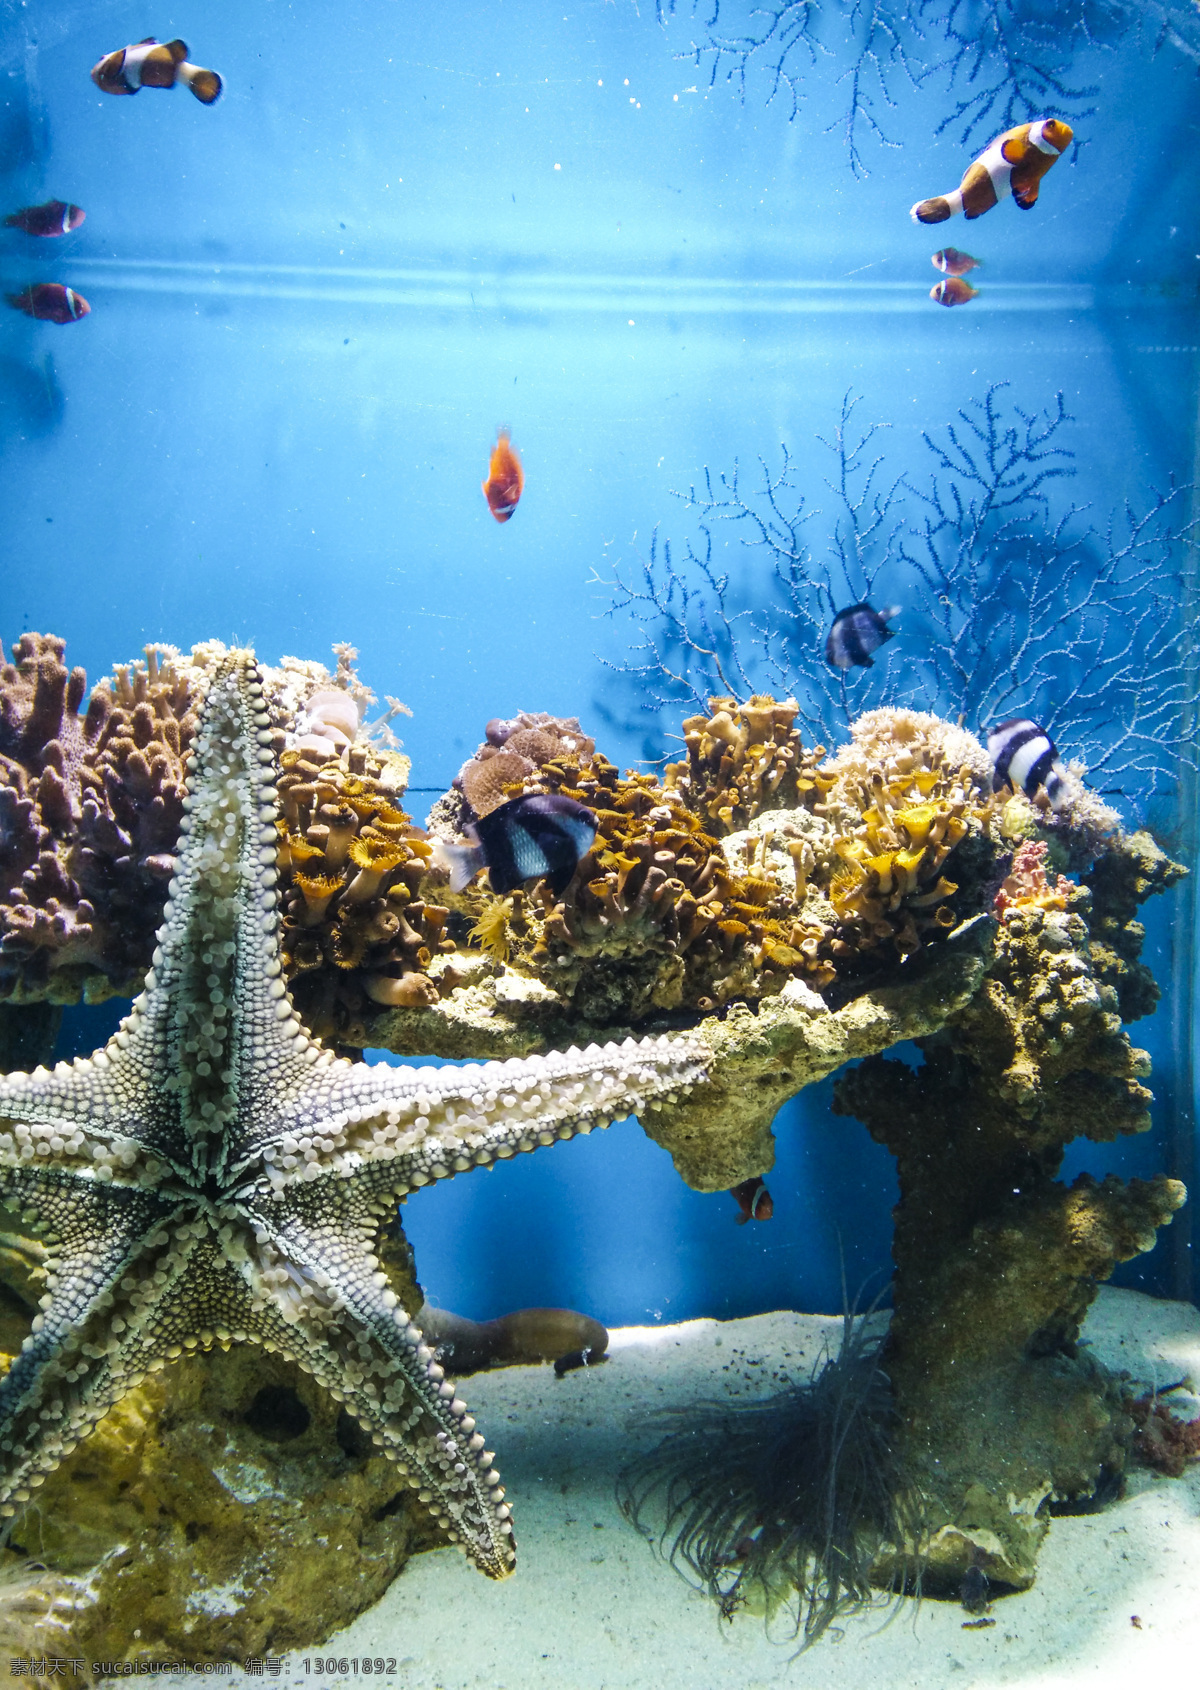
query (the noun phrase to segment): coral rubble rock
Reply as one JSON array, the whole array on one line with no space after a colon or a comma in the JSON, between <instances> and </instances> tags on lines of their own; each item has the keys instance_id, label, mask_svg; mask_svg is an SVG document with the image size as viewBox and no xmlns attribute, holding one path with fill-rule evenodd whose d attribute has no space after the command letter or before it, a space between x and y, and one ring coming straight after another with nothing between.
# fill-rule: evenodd
<instances>
[{"instance_id":1,"label":"coral rubble rock","mask_svg":"<svg viewBox=\"0 0 1200 1690\"><path fill-rule=\"evenodd\" d=\"M1064 911L1060 894L1008 902L998 928L995 955L979 992L932 1037L920 1040L922 1068L875 1056L837 1081L834 1110L858 1116L897 1157L901 1193L894 1240L895 1309L885 1362L894 1386L905 1452L927 1497L932 1527L930 1581L953 1585L976 1563L994 1585L1027 1586L1052 1508L1085 1506L1120 1484L1131 1428L1115 1384L1079 1346L1079 1327L1098 1286L1118 1263L1148 1250L1187 1194L1177 1180L1077 1179L1069 1188L1055 1179L1066 1144L1080 1135L1101 1143L1148 1128L1147 1054L1131 1045L1121 1023L1119 978L1137 978L1135 902L1168 883L1176 871L1142 836L1113 841L1092 888L1074 888ZM1143 989L1125 994L1131 1009L1153 1001Z\"/></svg>"}]
</instances>

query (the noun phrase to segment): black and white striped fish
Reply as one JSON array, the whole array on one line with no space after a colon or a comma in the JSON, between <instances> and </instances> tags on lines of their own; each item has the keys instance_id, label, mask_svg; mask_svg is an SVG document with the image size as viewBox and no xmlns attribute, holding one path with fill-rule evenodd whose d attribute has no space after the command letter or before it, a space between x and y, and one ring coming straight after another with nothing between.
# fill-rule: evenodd
<instances>
[{"instance_id":1,"label":"black and white striped fish","mask_svg":"<svg viewBox=\"0 0 1200 1690\"><path fill-rule=\"evenodd\" d=\"M826 644L826 661L837 669L846 670L854 666L872 667L873 663L872 653L896 634L886 624L900 612L900 606L891 606L878 613L866 602L852 605L836 613Z\"/></svg>"},{"instance_id":2,"label":"black and white striped fish","mask_svg":"<svg viewBox=\"0 0 1200 1690\"><path fill-rule=\"evenodd\" d=\"M471 823L463 830L471 845L442 844L440 852L451 873L451 891L460 892L480 869L487 868L493 892L503 896L532 878L545 878L556 895L563 893L581 859L590 848L598 828L595 813L577 802L559 794L527 794L510 800Z\"/></svg>"},{"instance_id":3,"label":"black and white striped fish","mask_svg":"<svg viewBox=\"0 0 1200 1690\"><path fill-rule=\"evenodd\" d=\"M1027 718L1014 718L1001 723L988 732L988 751L994 763L994 789L998 790L1006 783L1032 799L1039 788L1044 789L1052 805L1058 808L1067 798L1063 768L1053 741L1039 724Z\"/></svg>"}]
</instances>

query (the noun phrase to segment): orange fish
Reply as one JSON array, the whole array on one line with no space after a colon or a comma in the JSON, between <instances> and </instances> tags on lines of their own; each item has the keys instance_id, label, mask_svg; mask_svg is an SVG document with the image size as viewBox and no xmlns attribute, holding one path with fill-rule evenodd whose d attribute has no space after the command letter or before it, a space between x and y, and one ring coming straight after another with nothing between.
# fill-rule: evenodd
<instances>
[{"instance_id":1,"label":"orange fish","mask_svg":"<svg viewBox=\"0 0 1200 1690\"><path fill-rule=\"evenodd\" d=\"M510 431L502 426L497 430L497 442L491 454L487 479L481 485L491 513L497 522L506 523L513 515L523 490L524 476L519 458L511 443Z\"/></svg>"},{"instance_id":2,"label":"orange fish","mask_svg":"<svg viewBox=\"0 0 1200 1690\"><path fill-rule=\"evenodd\" d=\"M756 1176L730 1188L730 1193L737 1200L740 1212L734 1223L740 1226L751 1220L766 1221L773 1216L773 1201L761 1177Z\"/></svg>"},{"instance_id":3,"label":"orange fish","mask_svg":"<svg viewBox=\"0 0 1200 1690\"><path fill-rule=\"evenodd\" d=\"M91 78L100 90L115 95L133 95L144 87L171 88L181 81L204 104L214 104L223 89L219 74L187 62L187 45L178 38L164 44L152 37L138 43L109 53L92 68Z\"/></svg>"},{"instance_id":4,"label":"orange fish","mask_svg":"<svg viewBox=\"0 0 1200 1690\"><path fill-rule=\"evenodd\" d=\"M1037 201L1041 179L1073 141L1072 127L1056 119L1044 119L1014 127L992 141L982 154L969 166L957 190L916 203L911 210L912 219L923 224L936 224L962 212L968 221L981 216L1010 194L1021 209L1030 209Z\"/></svg>"},{"instance_id":5,"label":"orange fish","mask_svg":"<svg viewBox=\"0 0 1200 1690\"><path fill-rule=\"evenodd\" d=\"M930 291L930 298L946 307L968 303L978 295L979 291L960 276L950 276L935 285Z\"/></svg>"}]
</instances>

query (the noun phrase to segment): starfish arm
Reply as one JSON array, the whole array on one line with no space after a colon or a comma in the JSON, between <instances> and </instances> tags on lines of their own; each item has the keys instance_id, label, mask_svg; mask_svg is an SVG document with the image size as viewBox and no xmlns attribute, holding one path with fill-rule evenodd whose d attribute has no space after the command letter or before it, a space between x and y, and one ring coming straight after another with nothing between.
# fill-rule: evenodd
<instances>
[{"instance_id":1,"label":"starfish arm","mask_svg":"<svg viewBox=\"0 0 1200 1690\"><path fill-rule=\"evenodd\" d=\"M267 1200L256 1213L259 1253L246 1272L256 1296L255 1331L315 1377L369 1433L380 1452L394 1462L451 1540L489 1577L504 1578L515 1568L510 1511L482 1435L387 1282L372 1248L391 1206L361 1190L343 1187L336 1193L310 1186L290 1193L286 1203Z\"/></svg>"},{"instance_id":2,"label":"starfish arm","mask_svg":"<svg viewBox=\"0 0 1200 1690\"><path fill-rule=\"evenodd\" d=\"M5 1169L0 1186L6 1203L19 1211L47 1245L46 1292L22 1350L0 1384L0 1514L10 1515L146 1371L138 1335L144 1309L165 1287L165 1275L155 1278L167 1239L168 1207L151 1192L82 1178L66 1170L28 1166Z\"/></svg>"},{"instance_id":3,"label":"starfish arm","mask_svg":"<svg viewBox=\"0 0 1200 1690\"><path fill-rule=\"evenodd\" d=\"M131 1066L102 1048L91 1057L58 1062L52 1070L39 1066L29 1073L16 1072L0 1075L0 1131L7 1132L17 1123L32 1130L19 1136L59 1155L69 1142L68 1158L81 1152L86 1162L95 1144L112 1153L118 1166L123 1152L145 1147L156 1131L154 1092ZM5 1147L0 1137L0 1155Z\"/></svg>"},{"instance_id":4,"label":"starfish arm","mask_svg":"<svg viewBox=\"0 0 1200 1690\"><path fill-rule=\"evenodd\" d=\"M313 1180L324 1185L365 1178L373 1190L401 1195L416 1186L589 1131L664 1100L674 1101L706 1078L701 1047L685 1037L662 1037L550 1053L542 1057L451 1068L402 1068L345 1063L317 1064L298 1102L263 1127L256 1156L244 1160L239 1171L261 1168L274 1190Z\"/></svg>"}]
</instances>

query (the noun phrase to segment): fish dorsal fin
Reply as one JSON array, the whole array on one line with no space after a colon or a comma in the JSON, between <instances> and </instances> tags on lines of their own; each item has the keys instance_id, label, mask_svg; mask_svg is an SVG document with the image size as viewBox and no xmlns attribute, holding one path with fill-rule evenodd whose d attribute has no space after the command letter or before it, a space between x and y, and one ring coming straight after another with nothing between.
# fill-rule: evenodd
<instances>
[{"instance_id":1,"label":"fish dorsal fin","mask_svg":"<svg viewBox=\"0 0 1200 1690\"><path fill-rule=\"evenodd\" d=\"M158 45L157 37L148 37L142 39L137 45Z\"/></svg>"},{"instance_id":2,"label":"fish dorsal fin","mask_svg":"<svg viewBox=\"0 0 1200 1690\"><path fill-rule=\"evenodd\" d=\"M178 64L183 62L187 59L188 51L186 44L178 37L164 44L174 63Z\"/></svg>"}]
</instances>

